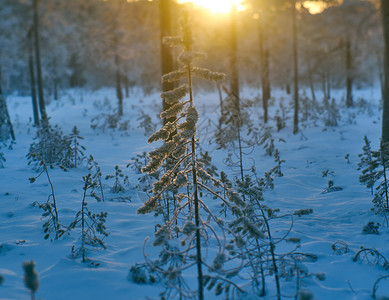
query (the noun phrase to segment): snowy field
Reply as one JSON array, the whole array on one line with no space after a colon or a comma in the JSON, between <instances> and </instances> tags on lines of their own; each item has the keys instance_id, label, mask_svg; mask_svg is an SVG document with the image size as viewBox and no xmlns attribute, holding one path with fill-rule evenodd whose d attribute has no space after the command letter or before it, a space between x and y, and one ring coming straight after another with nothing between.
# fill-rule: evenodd
<instances>
[{"instance_id":1,"label":"snowy field","mask_svg":"<svg viewBox=\"0 0 389 300\"><path fill-rule=\"evenodd\" d=\"M71 258L71 248L78 240L77 232L72 232L55 241L44 240L42 210L32 205L35 201L44 203L51 191L45 176L38 178L35 183L30 183L29 178L37 175L28 162L26 155L37 131L32 125L32 105L29 97L8 96L8 105L16 136L16 143L11 150L1 148L6 158L5 167L0 169L0 275L5 278L0 287L0 299L29 299L29 294L24 285L22 262L35 260L40 282L37 298L48 300L83 299L157 299L163 288L161 283L138 285L127 279L131 265L144 262L142 250L145 237L153 235L155 224L161 221L152 215L139 215L135 212L148 197L136 188L140 174L127 166L136 155L154 149L155 145L149 145L143 128L139 126L141 112L148 114L159 129L160 98L157 94L145 96L138 90L133 90L130 98L125 99L124 120L129 120L127 130L91 129L91 120L98 115L111 112L117 105L114 90L107 89L94 92L79 90L64 92L59 101L53 101L46 107L52 124L56 124L68 135L74 126L78 127L87 156L92 155L100 166L103 176L114 173L114 168L117 164L129 178L129 184L119 196L130 197L131 201L109 200L118 196L110 192L113 180L103 180L106 202L98 202L89 198L89 209L93 212L108 211L106 226L110 235L104 239L108 249L89 253L89 257L93 262L82 263L80 258ZM317 260L303 263L310 273L325 273L324 281L313 276L302 281L301 288L309 290L317 300L336 299L371 299L373 284L380 276L389 275L389 271L377 265L354 262L353 258L360 248L374 248L389 260L389 229L383 224L379 229L379 235L362 233L362 228L370 221L384 224L384 217L372 213L371 193L357 180L361 173L357 168L365 134L371 140L373 150L378 148L381 129L378 90L355 91L354 98L357 107L347 110L342 103L343 92L335 92L336 108L340 115L337 126L326 126L323 114L302 122L300 134L292 135L291 97L279 91L273 94L274 99L269 113L271 130L281 157L285 162L282 166L283 177L276 178L274 189L265 193L265 204L286 213L305 208L313 208L313 214L295 219L290 237L301 238L301 246L297 251L317 255ZM58 168L49 170L55 190L61 222L68 225L81 207L83 188L82 178L89 172L85 166L65 172ZM200 116L198 136L204 149L208 150L216 166L229 172L223 161L227 156L226 150L218 150L216 145L208 142L213 136L219 109L218 94L199 93L195 96ZM254 162L260 176L273 166L273 158L266 155L261 145L244 159L247 166ZM281 100L287 111L286 127L277 133L273 118ZM251 119L259 129L262 123L262 109L260 103L249 109ZM268 294L264 299L277 299L273 277L267 277ZM337 256L331 246L338 241L348 246L349 252ZM389 279L380 284L377 296L389 296ZM284 295L294 295L292 291L284 279L280 287ZM329 179L342 190L325 193ZM243 98L255 99L256 91L246 90ZM280 222L275 228L275 233L290 226ZM206 299L223 298L214 296L214 291L206 291ZM253 294L239 297L243 299L257 299ZM328 177L321 176L328 169Z\"/></svg>"}]
</instances>

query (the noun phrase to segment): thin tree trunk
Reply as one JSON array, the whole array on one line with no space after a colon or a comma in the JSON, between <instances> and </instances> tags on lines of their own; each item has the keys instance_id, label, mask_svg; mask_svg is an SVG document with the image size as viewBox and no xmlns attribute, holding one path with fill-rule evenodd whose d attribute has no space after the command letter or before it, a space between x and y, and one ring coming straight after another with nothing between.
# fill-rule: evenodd
<instances>
[{"instance_id":1,"label":"thin tree trunk","mask_svg":"<svg viewBox=\"0 0 389 300\"><path fill-rule=\"evenodd\" d=\"M118 54L116 52L115 57L116 75L116 93L118 101L118 116L123 116L123 96L121 84L121 80L120 63L120 58Z\"/></svg>"},{"instance_id":2,"label":"thin tree trunk","mask_svg":"<svg viewBox=\"0 0 389 300\"><path fill-rule=\"evenodd\" d=\"M3 102L1 103L0 104L0 114L3 113L4 113L4 122L8 127L9 132L8 133L11 137L12 140L15 140L15 136L12 123L9 114L6 99L4 93L3 95L2 83L1 85L2 79L2 74L1 65L0 67L0 102ZM9 136L5 137L8 138L9 138ZM0 126L2 125L1 123Z\"/></svg>"},{"instance_id":3,"label":"thin tree trunk","mask_svg":"<svg viewBox=\"0 0 389 300\"><path fill-rule=\"evenodd\" d=\"M389 1L385 0L381 0L381 7L383 30L385 47L384 50L384 87L383 108L382 129L382 142L389 142Z\"/></svg>"},{"instance_id":4,"label":"thin tree trunk","mask_svg":"<svg viewBox=\"0 0 389 300\"><path fill-rule=\"evenodd\" d=\"M53 96L55 100L58 100L58 82L57 67L57 60L54 56L53 61Z\"/></svg>"},{"instance_id":5,"label":"thin tree trunk","mask_svg":"<svg viewBox=\"0 0 389 300\"><path fill-rule=\"evenodd\" d=\"M262 97L262 101L264 113L264 123L267 123L268 119L268 101L270 98L270 91L269 68L269 51L266 46L266 39L264 35L263 21L260 18L259 25L259 50L260 54L261 72Z\"/></svg>"},{"instance_id":6,"label":"thin tree trunk","mask_svg":"<svg viewBox=\"0 0 389 300\"><path fill-rule=\"evenodd\" d=\"M312 56L310 51L308 49L308 62L309 82L311 94L312 99L315 104L316 102L316 98L314 82L313 77L313 71L311 58Z\"/></svg>"},{"instance_id":7,"label":"thin tree trunk","mask_svg":"<svg viewBox=\"0 0 389 300\"><path fill-rule=\"evenodd\" d=\"M352 62L351 45L349 37L346 37L345 49L346 71L346 106L349 107L353 106L352 91Z\"/></svg>"},{"instance_id":8,"label":"thin tree trunk","mask_svg":"<svg viewBox=\"0 0 389 300\"><path fill-rule=\"evenodd\" d=\"M37 81L38 88L39 106L40 111L42 120L45 122L48 120L46 110L44 98L43 85L42 73L41 62L40 50L39 33L39 23L38 4L39 0L33 0L34 23L35 57L36 61Z\"/></svg>"},{"instance_id":9,"label":"thin tree trunk","mask_svg":"<svg viewBox=\"0 0 389 300\"><path fill-rule=\"evenodd\" d=\"M28 37L28 63L30 71L31 92L32 104L32 108L34 115L34 122L35 126L39 126L39 116L38 105L38 101L36 93L36 82L35 78L34 61L34 56L32 42L32 28L29 32Z\"/></svg>"},{"instance_id":10,"label":"thin tree trunk","mask_svg":"<svg viewBox=\"0 0 389 300\"><path fill-rule=\"evenodd\" d=\"M221 117L223 114L224 109L223 105L223 101L222 90L219 82L216 83L216 84L218 92L219 98L220 114Z\"/></svg>"},{"instance_id":11,"label":"thin tree trunk","mask_svg":"<svg viewBox=\"0 0 389 300\"><path fill-rule=\"evenodd\" d=\"M230 31L230 64L231 72L230 89L233 94L237 99L239 107L240 107L239 101L240 97L239 82L239 75L237 63L237 11L235 7L234 7L231 12Z\"/></svg>"},{"instance_id":12,"label":"thin tree trunk","mask_svg":"<svg viewBox=\"0 0 389 300\"><path fill-rule=\"evenodd\" d=\"M160 0L160 36L161 74L164 75L169 73L174 70L173 56L171 50L169 46L163 43L163 39L167 36L171 36L171 0ZM162 82L162 91L165 92L173 89L175 86L173 82ZM162 107L163 111L168 110L172 105L163 100ZM163 119L164 125L169 122L173 122L176 120L176 116L168 119Z\"/></svg>"},{"instance_id":13,"label":"thin tree trunk","mask_svg":"<svg viewBox=\"0 0 389 300\"><path fill-rule=\"evenodd\" d=\"M195 243L196 245L196 262L197 266L198 288L198 300L204 300L204 290L203 277L202 264L201 241L201 234L200 230L201 224L199 201L199 197L197 177L197 168L196 146L195 133L191 140L191 153L192 167L192 180L194 200L195 217L196 233L195 231L196 239ZM193 106L192 76L191 75L191 65L189 64L187 65L188 73L188 81L190 101L190 105ZM186 38L188 43L185 47L187 51L191 51L191 44L192 38L190 28L188 30ZM184 21L186 26L189 26L188 17L188 12L184 10Z\"/></svg>"},{"instance_id":14,"label":"thin tree trunk","mask_svg":"<svg viewBox=\"0 0 389 300\"><path fill-rule=\"evenodd\" d=\"M298 95L299 84L298 79L299 81L298 68L298 57L297 42L298 44L297 37L297 27L296 22L297 24L296 0L292 0L292 28L293 48L293 52L294 74L294 116L293 133L295 134L299 132L298 124L299 102L299 93Z\"/></svg>"},{"instance_id":15,"label":"thin tree trunk","mask_svg":"<svg viewBox=\"0 0 389 300\"><path fill-rule=\"evenodd\" d=\"M382 99L384 99L384 82L385 82L384 78L383 63L381 56L381 53L378 53L376 54L377 58L377 66L379 81L380 82L381 94Z\"/></svg>"}]
</instances>

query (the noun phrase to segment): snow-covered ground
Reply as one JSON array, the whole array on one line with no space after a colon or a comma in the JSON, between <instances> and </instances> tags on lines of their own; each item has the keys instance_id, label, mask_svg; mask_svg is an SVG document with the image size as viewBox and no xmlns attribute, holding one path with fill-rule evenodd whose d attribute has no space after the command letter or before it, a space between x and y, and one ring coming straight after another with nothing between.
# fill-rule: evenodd
<instances>
[{"instance_id":1,"label":"snow-covered ground","mask_svg":"<svg viewBox=\"0 0 389 300\"><path fill-rule=\"evenodd\" d=\"M0 169L0 273L4 278L4 282L0 287L0 299L28 299L29 295L24 285L22 263L31 260L35 260L40 282L37 297L43 299L156 299L163 288L160 284L148 285L137 285L127 279L130 266L144 261L142 251L143 242L146 237L153 235L155 224L160 221L151 215L137 215L136 211L146 199L146 195L135 189L139 175L133 169L125 167L133 157L156 147L148 144L143 128L138 128L140 111L144 112L151 116L154 123L159 124L157 117L160 107L158 94L145 96L138 90L133 90L130 98L125 99L125 120L130 120L128 131L90 129L91 119L116 107L115 91L107 89L94 92L75 90L64 93L59 101L51 101L47 108L52 124L58 124L67 135L76 124L84 138L81 142L86 148L86 154L92 154L101 167L103 176L114 173L114 166L118 164L129 178L130 185L122 195L132 197L130 202L109 201L101 202L89 200L89 209L93 212L108 211L108 216L106 224L109 235L105 240L108 249L89 254L95 265L71 257L71 249L78 237L75 231L56 241L44 240L42 210L31 205L36 201L43 203L51 192L46 177L42 176L34 183L30 183L29 178L37 175L27 163L26 155L36 131L32 126L32 111L30 97L8 96L8 105L16 136L16 142L12 150L2 149L7 160L4 168ZM291 118L287 119L287 127L278 132L273 127L272 132L284 163L282 169L284 176L276 179L274 190L266 192L264 203L285 213L302 208L313 208L313 214L296 219L290 236L302 238L300 252L316 254L318 258L316 262L304 263L311 273L325 273L325 281L313 278L304 281L301 287L312 292L316 299L371 299L373 283L382 275L389 275L389 271L377 266L353 262L353 257L361 247L376 249L389 260L389 228L382 226L378 235L362 233L362 227L371 221L383 224L383 216L373 214L370 192L358 182L360 172L357 168L365 134L372 142L372 148L377 150L381 129L381 113L378 108L378 91L355 91L354 99L363 98L368 102L368 106L347 110L340 104L338 126L324 126L322 120L310 121L301 124L301 133L292 135ZM55 190L61 222L68 225L81 207L83 182L81 178L89 172L85 166L65 172L57 168L49 170ZM213 134L212 122L218 115L218 94L199 93L196 97L200 114L199 131L202 147L208 150L215 165L226 170L222 162L228 154L207 141ZM259 145L246 159L248 165L254 159L259 176L273 165L273 159L265 154ZM335 255L331 245L339 240L347 244L351 251L343 255ZM279 91L274 94L276 104L272 106L269 115L273 117L281 98L287 107L290 97ZM257 105L250 109L251 116L258 126L261 122L262 109ZM272 277L267 277L268 299L275 299L275 289ZM389 279L381 284L378 295L389 297ZM114 196L110 191L113 180L103 180L107 201ZM330 178L335 186L342 187L341 191L323 193ZM254 98L257 92L249 89L245 94L245 98ZM213 291L206 292L206 300L215 298ZM328 178L323 178L321 173L326 170L332 172ZM333 96L341 103L342 91Z\"/></svg>"}]
</instances>

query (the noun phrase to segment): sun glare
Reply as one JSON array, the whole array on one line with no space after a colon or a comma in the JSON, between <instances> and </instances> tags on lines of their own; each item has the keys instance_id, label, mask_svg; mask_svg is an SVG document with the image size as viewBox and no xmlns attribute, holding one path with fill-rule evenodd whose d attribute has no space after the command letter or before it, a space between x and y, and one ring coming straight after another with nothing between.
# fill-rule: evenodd
<instances>
[{"instance_id":1,"label":"sun glare","mask_svg":"<svg viewBox=\"0 0 389 300\"><path fill-rule=\"evenodd\" d=\"M235 6L237 10L241 11L245 9L245 7L243 4L243 0L178 0L179 3L193 3L194 6L202 7L208 9L213 12L216 13L226 14Z\"/></svg>"},{"instance_id":2,"label":"sun glare","mask_svg":"<svg viewBox=\"0 0 389 300\"><path fill-rule=\"evenodd\" d=\"M322 12L331 6L335 5L339 5L344 1L342 0L338 0L331 4L329 4L323 1L305 1L303 2L303 6L312 14L318 14Z\"/></svg>"}]
</instances>

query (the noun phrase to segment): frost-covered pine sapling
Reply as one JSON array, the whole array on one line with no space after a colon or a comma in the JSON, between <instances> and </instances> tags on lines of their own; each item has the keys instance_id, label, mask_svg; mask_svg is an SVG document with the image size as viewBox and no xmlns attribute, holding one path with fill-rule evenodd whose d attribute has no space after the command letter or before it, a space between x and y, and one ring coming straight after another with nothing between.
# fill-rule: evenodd
<instances>
[{"instance_id":1,"label":"frost-covered pine sapling","mask_svg":"<svg viewBox=\"0 0 389 300\"><path fill-rule=\"evenodd\" d=\"M102 212L98 214L93 214L88 208L88 204L86 201L87 197L92 197L94 195L88 194L88 190L93 190L97 185L96 181L93 181L91 173L83 177L84 184L83 191L83 197L82 201L81 210L77 212L75 219L69 226L69 231L77 228L80 229L80 246L76 249L74 245L72 249L72 254L76 257L82 256L82 262L86 262L86 254L87 250L91 250L87 247L90 246L94 249L106 249L106 246L103 240L108 234L106 230L105 222L107 217L107 212ZM101 239L98 235L102 236Z\"/></svg>"},{"instance_id":2,"label":"frost-covered pine sapling","mask_svg":"<svg viewBox=\"0 0 389 300\"><path fill-rule=\"evenodd\" d=\"M139 183L134 187L144 192L149 196L152 192L152 181L155 180L159 180L160 174L160 172L158 171L149 174L147 173L142 173L142 168L148 164L149 160L147 156L147 152L143 152L142 154L138 154L134 157L131 158L131 162L127 164L127 168L129 167L139 174L141 174L139 178L138 176L138 181Z\"/></svg>"},{"instance_id":3,"label":"frost-covered pine sapling","mask_svg":"<svg viewBox=\"0 0 389 300\"><path fill-rule=\"evenodd\" d=\"M375 188L374 196L372 201L374 206L375 213L383 213L387 224L389 227L389 221L386 214L389 210L389 190L388 192L389 185L387 172L389 168L389 144L381 141L380 145L380 149L377 151L371 151L371 161L364 154L365 162L363 164L365 167L362 172L363 173L360 177L360 181L366 184L370 188L375 185L376 181L380 183ZM369 150L366 146L366 152Z\"/></svg>"},{"instance_id":4,"label":"frost-covered pine sapling","mask_svg":"<svg viewBox=\"0 0 389 300\"><path fill-rule=\"evenodd\" d=\"M129 184L129 181L128 176L124 175L122 169L121 170L117 164L115 167L115 174L110 175L106 175L105 179L108 180L114 178L115 180L111 190L112 193L118 193L126 191L123 185ZM123 178L123 184L120 179L120 178Z\"/></svg>"},{"instance_id":5,"label":"frost-covered pine sapling","mask_svg":"<svg viewBox=\"0 0 389 300\"><path fill-rule=\"evenodd\" d=\"M361 160L358 164L358 170L362 170L362 174L359 178L359 181L364 184L371 190L371 195L373 195L374 187L375 182L377 181L375 169L378 167L379 162L378 160L374 160L370 143L369 139L365 135L364 137L364 146L362 147L363 153L358 155L359 156Z\"/></svg>"},{"instance_id":6,"label":"frost-covered pine sapling","mask_svg":"<svg viewBox=\"0 0 389 300\"><path fill-rule=\"evenodd\" d=\"M35 270L35 265L36 265L34 261L27 261L22 264L24 271L24 282L26 287L30 290L31 294L31 300L35 300L35 294L37 291L39 287L39 281L37 272Z\"/></svg>"},{"instance_id":7,"label":"frost-covered pine sapling","mask_svg":"<svg viewBox=\"0 0 389 300\"><path fill-rule=\"evenodd\" d=\"M78 168L76 167L86 158L84 152L87 149L82 145L80 144L80 140L84 139L80 134L79 130L75 125L72 130L72 133L68 136L71 141L71 148L73 155L72 154L74 168Z\"/></svg>"},{"instance_id":8,"label":"frost-covered pine sapling","mask_svg":"<svg viewBox=\"0 0 389 300\"><path fill-rule=\"evenodd\" d=\"M51 191L46 202L42 204L38 202L34 202L34 206L35 205L44 210L42 217L47 219L43 226L44 231L45 235L44 238L47 239L50 237L51 233L54 233L54 238L57 239L61 237L65 232L65 227L59 223L59 216L57 206L57 202L55 194L54 187L50 175L48 171L48 167L45 161L41 160L39 165L43 168L38 175L34 177L29 177L30 183L33 183L45 172Z\"/></svg>"},{"instance_id":9,"label":"frost-covered pine sapling","mask_svg":"<svg viewBox=\"0 0 389 300\"><path fill-rule=\"evenodd\" d=\"M94 170L94 172L92 174L92 178L97 184L97 188L100 190L101 196L100 198L96 193L94 193L94 197L98 200L96 201L105 201L103 188L101 179L102 177L102 173L99 165L94 159L92 155L91 154L88 160L88 170L90 171Z\"/></svg>"},{"instance_id":10,"label":"frost-covered pine sapling","mask_svg":"<svg viewBox=\"0 0 389 300\"><path fill-rule=\"evenodd\" d=\"M246 202L246 207L243 211L243 214L234 221L230 223L230 227L240 234L245 248L245 266L249 271L252 282L252 286L259 296L266 295L265 276L273 275L276 285L277 299L281 299L281 278L285 272L278 267L282 265L284 270L286 265L294 266L294 262L293 253L297 247L286 254L276 254L276 246L283 241L298 242L299 239L287 238L293 223L293 215L301 216L312 213L312 209L299 210L291 214L278 215L279 209L272 209L261 202L264 200L264 193L268 188L272 189L273 185L268 183L270 179L265 176L278 176L277 172L271 171L267 172L263 178L258 178L256 174L255 167L252 170L252 176L245 175L244 181L236 179L237 190L241 196ZM290 227L285 230L286 232L282 237L273 234L271 223L284 218L290 218ZM258 282L261 278L261 283Z\"/></svg>"},{"instance_id":11,"label":"frost-covered pine sapling","mask_svg":"<svg viewBox=\"0 0 389 300\"><path fill-rule=\"evenodd\" d=\"M238 167L241 180L244 178L243 155L244 149L250 147L249 143L244 141L243 138L242 131L244 123L250 128L252 125L246 111L242 111L240 101L241 101L237 95L229 91L225 86L223 88L227 95L223 108L224 110L219 121L218 129L216 132L216 141L220 148L226 148L229 144L234 150L236 147L235 142L237 142L237 163L233 162L232 156L228 156L227 162L231 168Z\"/></svg>"},{"instance_id":12,"label":"frost-covered pine sapling","mask_svg":"<svg viewBox=\"0 0 389 300\"><path fill-rule=\"evenodd\" d=\"M159 273L164 277L167 290L162 296L166 298L177 296L188 298L204 299L204 288L205 280L216 283L219 290L227 292L240 289L237 285L226 278L224 268L228 258L225 252L226 244L223 240L226 234L224 222L215 216L205 202L201 193L202 189L219 196L200 179L207 177L212 181L212 176L202 169L197 157L198 147L198 140L196 136L196 124L199 118L198 112L195 106L192 89L192 81L195 76L206 80L221 81L225 75L193 66L193 60L204 55L197 52L192 51L192 38L186 11L182 28L182 37L165 37L165 42L173 46L178 45L184 46L184 51L179 57L179 62L184 66L178 70L163 76L163 81L177 81L185 78L187 83L167 92L163 92L161 96L166 102L172 105L170 109L161 113L161 118L166 119L177 116L175 121L166 123L162 128L149 137L148 142L162 141L162 145L149 153L150 162L141 171L150 174L160 170L161 178L153 184L153 194L138 211L139 215L158 211L164 193L171 189L177 189L178 193L174 195L176 205L170 217L159 229L155 234L154 246L162 246L162 251L158 260L152 262L145 253L146 262L153 270ZM184 281L183 271L191 272L192 267L196 267L197 283L196 292ZM238 205L245 205L240 198L233 192L229 191L230 202L226 201L230 206L236 205L236 212L240 211ZM212 243L217 252L212 264L209 261L211 253L204 249ZM163 165L168 160L174 160L174 166L164 169ZM203 275L205 266L214 276ZM189 94L189 100L182 99ZM208 252L208 256L203 255Z\"/></svg>"},{"instance_id":13,"label":"frost-covered pine sapling","mask_svg":"<svg viewBox=\"0 0 389 300\"><path fill-rule=\"evenodd\" d=\"M36 135L34 138L35 142L30 145L29 153L27 155L28 160L29 160L28 164L35 164L35 168L40 168L40 162L43 158L47 165L61 165L68 168L72 166L72 154L71 141L68 136L64 136L62 130L57 126L52 127L47 120L42 125L38 130Z\"/></svg>"}]
</instances>

